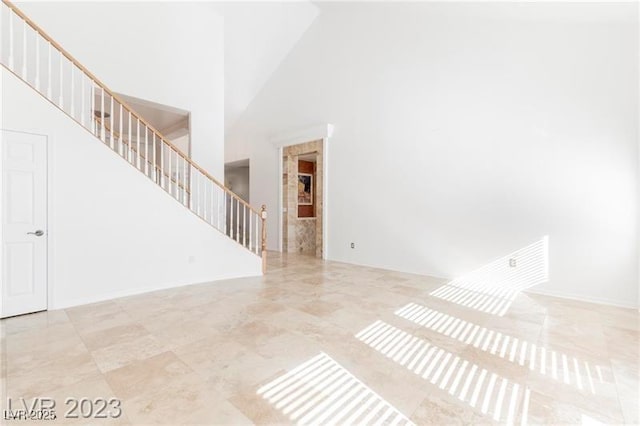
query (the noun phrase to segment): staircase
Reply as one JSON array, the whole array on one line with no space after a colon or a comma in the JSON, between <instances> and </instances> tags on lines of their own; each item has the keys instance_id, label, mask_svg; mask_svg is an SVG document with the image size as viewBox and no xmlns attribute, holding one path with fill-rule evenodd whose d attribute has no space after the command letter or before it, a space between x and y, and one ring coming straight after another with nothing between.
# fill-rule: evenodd
<instances>
[{"instance_id":1,"label":"staircase","mask_svg":"<svg viewBox=\"0 0 640 426\"><path fill-rule=\"evenodd\" d=\"M255 209L223 185L176 147L32 21L10 1L2 0L0 11L2 50L0 54L0 64L110 148L113 152L141 172L192 213L257 256L261 256L263 273L266 267L266 208Z\"/></svg>"}]
</instances>

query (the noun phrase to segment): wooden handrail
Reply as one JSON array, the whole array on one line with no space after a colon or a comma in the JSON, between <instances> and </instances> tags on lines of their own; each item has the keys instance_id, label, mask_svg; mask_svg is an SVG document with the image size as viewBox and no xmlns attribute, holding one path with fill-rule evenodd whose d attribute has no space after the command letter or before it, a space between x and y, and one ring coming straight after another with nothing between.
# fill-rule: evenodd
<instances>
[{"instance_id":1,"label":"wooden handrail","mask_svg":"<svg viewBox=\"0 0 640 426\"><path fill-rule=\"evenodd\" d=\"M0 60L0 65L33 89L45 99L94 136L98 138L120 156L183 204L201 219L239 244L262 257L262 270L266 272L266 208L264 204L259 212L212 176L166 138L122 99L114 93L14 5L8 0L2 0L2 6L6 5L9 10L9 58L8 65ZM13 23L16 18L20 18L23 32L22 55L22 71L19 76L13 64ZM31 83L27 77L27 26L33 30L36 36L35 83ZM48 83L46 96L39 84L39 65L41 38L48 47ZM71 78L70 94L71 92L70 110L66 109L63 100L63 57L69 61ZM58 101L54 101L52 95L51 65L52 47L55 51L60 67ZM179 157L183 159L181 170L185 175L185 182L181 183L165 170L165 146L170 149L168 167L171 172L173 162L171 150L176 152L176 169L178 173ZM82 86L81 119L74 112L74 88L73 79L74 71L80 71ZM140 145L136 148L131 137L131 120L137 120L136 134L140 137L140 123L145 136L145 148L143 152ZM90 84L91 107L88 126L85 120L85 89ZM119 103L120 119L120 132L116 132L111 126L118 127L113 121L114 102ZM111 114L102 112L97 116L98 101L104 111L105 105L105 93L110 99ZM129 139L124 134L122 117L124 111L129 115ZM161 165L157 164L157 142L161 143ZM171 183L175 183L183 192L184 197L177 191L174 196ZM149 155L149 135L153 140L152 156ZM191 190L195 189L198 196L197 203L191 197ZM227 209L227 214L213 214L222 207ZM248 222L249 226L248 242L245 226ZM96 89L102 98L96 102ZM169 191L167 188L163 179L169 179ZM255 219L255 233L252 233L252 225ZM259 223L262 229L260 234Z\"/></svg>"},{"instance_id":2,"label":"wooden handrail","mask_svg":"<svg viewBox=\"0 0 640 426\"><path fill-rule=\"evenodd\" d=\"M3 3L32 28L42 37L54 47L72 63L85 74L98 86L112 97L137 119L150 129L159 138L161 142L166 144L173 149L188 163L197 170L204 176L209 179L256 214L260 216L260 212L242 199L242 198L226 187L191 159L172 143L168 140L156 129L142 117L127 103L112 91L100 80L88 70L67 51L9 0L2 0Z\"/></svg>"}]
</instances>

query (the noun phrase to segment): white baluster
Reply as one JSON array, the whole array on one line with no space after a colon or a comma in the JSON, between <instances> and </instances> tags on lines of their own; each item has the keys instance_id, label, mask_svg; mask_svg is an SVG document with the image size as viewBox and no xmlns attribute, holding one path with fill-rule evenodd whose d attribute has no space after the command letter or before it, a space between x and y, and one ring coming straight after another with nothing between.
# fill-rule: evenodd
<instances>
[{"instance_id":1,"label":"white baluster","mask_svg":"<svg viewBox=\"0 0 640 426\"><path fill-rule=\"evenodd\" d=\"M179 202L181 199L181 191L180 180L179 159L179 155L177 151L175 151L174 175L174 177L173 175L175 190L175 197ZM172 154L173 156L173 151Z\"/></svg>"},{"instance_id":2,"label":"white baluster","mask_svg":"<svg viewBox=\"0 0 640 426\"><path fill-rule=\"evenodd\" d=\"M168 181L169 192L172 196L173 195L172 186L172 154L171 156L172 149L173 148L169 147L169 154L168 152L169 157L168 162L169 160L168 174L169 172L169 183Z\"/></svg>"},{"instance_id":3,"label":"white baluster","mask_svg":"<svg viewBox=\"0 0 640 426\"><path fill-rule=\"evenodd\" d=\"M187 177L184 158L182 155L179 155L178 159L180 166L180 181L182 189L181 197L181 201L184 206L186 204L187 194L187 185L186 183Z\"/></svg>"},{"instance_id":4,"label":"white baluster","mask_svg":"<svg viewBox=\"0 0 640 426\"><path fill-rule=\"evenodd\" d=\"M246 204L243 204L243 221L242 238L242 242L243 246L246 246L246 226L247 220L246 222L247 213L247 209Z\"/></svg>"},{"instance_id":5,"label":"white baluster","mask_svg":"<svg viewBox=\"0 0 640 426\"><path fill-rule=\"evenodd\" d=\"M180 191L184 191L184 178L182 168L180 165L180 155L176 149L176 185L178 186L178 190L176 194L178 201L182 202L184 199L184 194Z\"/></svg>"},{"instance_id":6,"label":"white baluster","mask_svg":"<svg viewBox=\"0 0 640 426\"><path fill-rule=\"evenodd\" d=\"M145 171L145 175L149 176L149 154L148 127L145 123Z\"/></svg>"},{"instance_id":7,"label":"white baluster","mask_svg":"<svg viewBox=\"0 0 640 426\"><path fill-rule=\"evenodd\" d=\"M232 239L234 238L234 234L235 224L234 226L235 220L235 213L233 208L234 204L234 199L231 194L228 194L229 199L228 202L231 214L230 220L229 223L229 234Z\"/></svg>"},{"instance_id":8,"label":"white baluster","mask_svg":"<svg viewBox=\"0 0 640 426\"><path fill-rule=\"evenodd\" d=\"M23 21L22 41L23 49L22 56L23 54L22 67L22 77L26 82L27 80L27 22Z\"/></svg>"},{"instance_id":9,"label":"white baluster","mask_svg":"<svg viewBox=\"0 0 640 426\"><path fill-rule=\"evenodd\" d=\"M94 135L98 137L97 127L95 119L95 86L93 80L90 80L91 86L91 104L90 119Z\"/></svg>"},{"instance_id":10,"label":"white baluster","mask_svg":"<svg viewBox=\"0 0 640 426\"><path fill-rule=\"evenodd\" d=\"M47 64L48 75L47 77L48 81L47 88L47 98L52 101L52 48L51 44L48 40L47 42L48 47Z\"/></svg>"},{"instance_id":11,"label":"white baluster","mask_svg":"<svg viewBox=\"0 0 640 426\"><path fill-rule=\"evenodd\" d=\"M189 206L191 210L199 216L198 210L199 208L198 203L199 205L199 194L197 186L198 182L197 176L194 175L193 170L189 166L189 180L190 198L189 202L190 206Z\"/></svg>"},{"instance_id":12,"label":"white baluster","mask_svg":"<svg viewBox=\"0 0 640 426\"><path fill-rule=\"evenodd\" d=\"M171 173L170 175L171 165L170 148L168 144L165 144L163 148L163 154L165 157L164 161L165 163L165 168L167 171L166 178L165 176L166 181L166 185L170 193L171 185Z\"/></svg>"},{"instance_id":13,"label":"white baluster","mask_svg":"<svg viewBox=\"0 0 640 426\"><path fill-rule=\"evenodd\" d=\"M207 192L208 196L208 206L209 208L208 221L213 227L214 221L213 215L214 207L214 189L213 182L207 179L205 182L207 182L207 186L208 190Z\"/></svg>"},{"instance_id":14,"label":"white baluster","mask_svg":"<svg viewBox=\"0 0 640 426\"><path fill-rule=\"evenodd\" d=\"M105 88L101 87L101 104L100 108L101 124L101 140L106 143L105 126L105 118L104 109L105 105L104 98L104 89Z\"/></svg>"},{"instance_id":15,"label":"white baluster","mask_svg":"<svg viewBox=\"0 0 640 426\"><path fill-rule=\"evenodd\" d=\"M260 249L259 246L259 237L260 233L259 228L259 214L256 214L255 217L255 253L258 254Z\"/></svg>"},{"instance_id":16,"label":"white baluster","mask_svg":"<svg viewBox=\"0 0 640 426\"><path fill-rule=\"evenodd\" d=\"M200 187L199 193L199 197L202 197L202 199L198 201L201 209L203 218L208 221L207 208L208 193L207 190L206 182L204 175L200 173L199 178L199 189Z\"/></svg>"},{"instance_id":17,"label":"white baluster","mask_svg":"<svg viewBox=\"0 0 640 426\"><path fill-rule=\"evenodd\" d=\"M184 187L182 183L183 179L181 175L180 156L176 149L175 173L176 195L177 200L181 202L183 198L182 189L183 191Z\"/></svg>"},{"instance_id":18,"label":"white baluster","mask_svg":"<svg viewBox=\"0 0 640 426\"><path fill-rule=\"evenodd\" d=\"M240 243L240 204L239 199L235 198L236 204L236 210L237 208L236 215L236 241Z\"/></svg>"},{"instance_id":19,"label":"white baluster","mask_svg":"<svg viewBox=\"0 0 640 426\"><path fill-rule=\"evenodd\" d=\"M222 214L223 216L221 220L226 235L231 235L231 231L227 228L230 223L230 211L227 199L228 195L227 191L222 190L222 196L223 206Z\"/></svg>"},{"instance_id":20,"label":"white baluster","mask_svg":"<svg viewBox=\"0 0 640 426\"><path fill-rule=\"evenodd\" d=\"M208 180L203 176L205 175L200 175L200 179L202 179L201 185L202 191L202 202L201 200L202 208L202 217L209 223L208 207L209 193L207 183L208 185Z\"/></svg>"},{"instance_id":21,"label":"white baluster","mask_svg":"<svg viewBox=\"0 0 640 426\"><path fill-rule=\"evenodd\" d=\"M119 138L120 156L124 158L126 154L125 155L125 150L123 136L123 106L121 102L119 105Z\"/></svg>"},{"instance_id":22,"label":"white baluster","mask_svg":"<svg viewBox=\"0 0 640 426\"><path fill-rule=\"evenodd\" d=\"M157 151L156 140L156 134L154 130L152 139L153 141L153 148L152 152L153 166L152 171L153 169L153 174L152 172L154 182L159 183L159 181L157 173L157 160L156 155L157 157L156 149Z\"/></svg>"},{"instance_id":23,"label":"white baluster","mask_svg":"<svg viewBox=\"0 0 640 426\"><path fill-rule=\"evenodd\" d=\"M115 150L115 134L114 113L114 101L113 94L110 93L110 99L111 97L110 106L110 114L109 118L110 126L110 146L112 150Z\"/></svg>"},{"instance_id":24,"label":"white baluster","mask_svg":"<svg viewBox=\"0 0 640 426\"><path fill-rule=\"evenodd\" d=\"M224 231L225 213L223 209L225 192L218 186L214 184L214 188L216 193L216 209L215 213L217 216L216 220L217 222L218 228L220 231Z\"/></svg>"},{"instance_id":25,"label":"white baluster","mask_svg":"<svg viewBox=\"0 0 640 426\"><path fill-rule=\"evenodd\" d=\"M184 189L183 183L183 178L181 175L180 156L178 151L176 150L175 173L176 195L177 200L181 202L183 198L182 190Z\"/></svg>"},{"instance_id":26,"label":"white baluster","mask_svg":"<svg viewBox=\"0 0 640 426\"><path fill-rule=\"evenodd\" d=\"M161 138L160 141L160 186L164 188L165 187L164 170L164 143Z\"/></svg>"},{"instance_id":27,"label":"white baluster","mask_svg":"<svg viewBox=\"0 0 640 426\"><path fill-rule=\"evenodd\" d=\"M241 244L242 242L242 235L243 223L242 212L243 214L242 204L239 199L236 199L237 201L238 214L237 215L237 242Z\"/></svg>"},{"instance_id":28,"label":"white baluster","mask_svg":"<svg viewBox=\"0 0 640 426\"><path fill-rule=\"evenodd\" d=\"M225 212L225 230L229 237L231 237L233 233L232 230L232 218L231 199L229 194L225 192L224 196ZM229 211L228 215L227 213L227 208Z\"/></svg>"},{"instance_id":29,"label":"white baluster","mask_svg":"<svg viewBox=\"0 0 640 426\"><path fill-rule=\"evenodd\" d=\"M132 162L132 116L131 111L128 111L128 150L127 148L128 154L128 160L131 164Z\"/></svg>"},{"instance_id":30,"label":"white baluster","mask_svg":"<svg viewBox=\"0 0 640 426\"><path fill-rule=\"evenodd\" d=\"M200 179L196 179L195 182L195 192L196 196L194 197L192 194L192 207L195 202L195 206L196 212L199 216L203 216L201 214L201 202L200 183ZM192 175L195 179L195 176L192 171Z\"/></svg>"},{"instance_id":31,"label":"white baluster","mask_svg":"<svg viewBox=\"0 0 640 426\"><path fill-rule=\"evenodd\" d=\"M174 178L174 182L176 189L176 194L175 196L178 201L182 201L182 195L181 191L182 189L180 171L180 157L178 152L176 149L175 154L175 163Z\"/></svg>"},{"instance_id":32,"label":"white baluster","mask_svg":"<svg viewBox=\"0 0 640 426\"><path fill-rule=\"evenodd\" d=\"M14 51L13 28L13 12L9 7L8 11L9 31L9 52L8 63L9 67L13 72L14 64Z\"/></svg>"},{"instance_id":33,"label":"white baluster","mask_svg":"<svg viewBox=\"0 0 640 426\"><path fill-rule=\"evenodd\" d=\"M231 231L232 239L236 239L237 212L235 208L235 199L231 194L230 197L230 203L232 210L232 219L230 224L231 226Z\"/></svg>"},{"instance_id":34,"label":"white baluster","mask_svg":"<svg viewBox=\"0 0 640 426\"><path fill-rule=\"evenodd\" d=\"M173 177L173 181L175 188L175 197L179 202L181 199L181 192L180 179L179 160L180 158L178 152L172 149L172 156L175 151L175 162L173 163L174 169Z\"/></svg>"},{"instance_id":35,"label":"white baluster","mask_svg":"<svg viewBox=\"0 0 640 426\"><path fill-rule=\"evenodd\" d=\"M252 227L253 222L251 217L252 213L251 209L249 212L249 235L248 233L249 239L249 243L248 248L251 252L253 233L253 225Z\"/></svg>"},{"instance_id":36,"label":"white baluster","mask_svg":"<svg viewBox=\"0 0 640 426\"><path fill-rule=\"evenodd\" d=\"M234 195L233 199L235 207L234 219L235 237L236 242L239 242L240 236L240 232L239 228L240 222L240 207L237 197L236 199Z\"/></svg>"},{"instance_id":37,"label":"white baluster","mask_svg":"<svg viewBox=\"0 0 640 426\"><path fill-rule=\"evenodd\" d=\"M186 193L186 174L184 169L184 165L183 158L178 151L177 154L177 165L179 168L178 174L179 178L178 182L179 182L181 190L180 195L180 202L184 205Z\"/></svg>"},{"instance_id":38,"label":"white baluster","mask_svg":"<svg viewBox=\"0 0 640 426\"><path fill-rule=\"evenodd\" d=\"M220 198L221 189L216 186L218 185L214 185L213 187L216 194L216 209L217 217L216 224L217 222L217 227L220 231L221 227L220 222L222 215L220 207L221 207Z\"/></svg>"},{"instance_id":39,"label":"white baluster","mask_svg":"<svg viewBox=\"0 0 640 426\"><path fill-rule=\"evenodd\" d=\"M213 181L209 181L210 189L211 195L210 193L211 199L210 197L211 202L210 207L211 207L210 216L211 220L210 223L215 227L219 229L218 224L218 219L216 215L218 204L218 197L216 189L216 186Z\"/></svg>"},{"instance_id":40,"label":"white baluster","mask_svg":"<svg viewBox=\"0 0 640 426\"><path fill-rule=\"evenodd\" d=\"M63 106L64 101L63 94L64 90L63 89L63 61L64 57L60 54L59 55L59 86L59 106L62 110L64 105Z\"/></svg>"},{"instance_id":41,"label":"white baluster","mask_svg":"<svg viewBox=\"0 0 640 426\"><path fill-rule=\"evenodd\" d=\"M225 210L226 217L225 220L225 225L227 228L227 232L229 237L232 238L233 234L233 229L232 222L233 224L232 207L232 200L229 194L225 192L225 205L228 210L228 214Z\"/></svg>"},{"instance_id":42,"label":"white baluster","mask_svg":"<svg viewBox=\"0 0 640 426\"><path fill-rule=\"evenodd\" d=\"M188 187L190 190L190 177L188 173L186 157L182 157L183 161L183 197L183 203L185 206L189 206L189 193L187 189Z\"/></svg>"},{"instance_id":43,"label":"white baluster","mask_svg":"<svg viewBox=\"0 0 640 426\"><path fill-rule=\"evenodd\" d=\"M178 200L183 203L184 197L184 177L182 167L180 161L181 157L176 149L176 182L178 185Z\"/></svg>"},{"instance_id":44,"label":"white baluster","mask_svg":"<svg viewBox=\"0 0 640 426\"><path fill-rule=\"evenodd\" d=\"M216 185L216 189L218 200L217 206L218 224L219 229L224 232L225 230L226 217L225 202L225 198L226 196L224 191L220 187Z\"/></svg>"},{"instance_id":45,"label":"white baluster","mask_svg":"<svg viewBox=\"0 0 640 426\"><path fill-rule=\"evenodd\" d=\"M141 167L141 158L140 139L140 122L139 118L136 118L136 143L137 149L136 162L136 166L140 171Z\"/></svg>"},{"instance_id":46,"label":"white baluster","mask_svg":"<svg viewBox=\"0 0 640 426\"><path fill-rule=\"evenodd\" d=\"M85 85L86 87L85 74L81 72L81 124L86 128L86 120L85 101Z\"/></svg>"},{"instance_id":47,"label":"white baluster","mask_svg":"<svg viewBox=\"0 0 640 426\"><path fill-rule=\"evenodd\" d=\"M36 30L35 32L35 40L36 60L36 64L35 83L35 87L36 91L40 92L40 35Z\"/></svg>"},{"instance_id":48,"label":"white baluster","mask_svg":"<svg viewBox=\"0 0 640 426\"><path fill-rule=\"evenodd\" d=\"M71 84L70 85L71 98L70 99L70 105L71 117L75 119L75 98L74 89L75 85L74 78L74 70L75 66L70 60L70 76L71 74L70 80Z\"/></svg>"},{"instance_id":49,"label":"white baluster","mask_svg":"<svg viewBox=\"0 0 640 426\"><path fill-rule=\"evenodd\" d=\"M197 211L198 195L196 186L197 184L197 178L194 174L190 164L189 164L186 171L189 178L189 197L187 201L187 205L194 213L198 214Z\"/></svg>"}]
</instances>

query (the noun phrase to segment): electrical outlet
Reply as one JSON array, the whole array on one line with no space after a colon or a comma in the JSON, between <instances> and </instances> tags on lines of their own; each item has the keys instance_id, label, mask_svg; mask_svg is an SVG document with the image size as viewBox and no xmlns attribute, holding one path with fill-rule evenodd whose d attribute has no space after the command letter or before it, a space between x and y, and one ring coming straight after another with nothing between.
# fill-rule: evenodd
<instances>
[{"instance_id":1,"label":"electrical outlet","mask_svg":"<svg viewBox=\"0 0 640 426\"><path fill-rule=\"evenodd\" d=\"M356 243L352 242L350 244L351 249L355 249L355 244Z\"/></svg>"},{"instance_id":2,"label":"electrical outlet","mask_svg":"<svg viewBox=\"0 0 640 426\"><path fill-rule=\"evenodd\" d=\"M514 258L510 258L509 261L509 266L513 268L517 267L517 260Z\"/></svg>"}]
</instances>

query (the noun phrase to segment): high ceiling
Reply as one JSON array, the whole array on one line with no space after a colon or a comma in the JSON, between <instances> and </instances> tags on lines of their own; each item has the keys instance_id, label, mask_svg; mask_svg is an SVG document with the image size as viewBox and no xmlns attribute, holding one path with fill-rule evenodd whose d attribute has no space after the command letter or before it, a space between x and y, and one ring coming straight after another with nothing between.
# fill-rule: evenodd
<instances>
[{"instance_id":1,"label":"high ceiling","mask_svg":"<svg viewBox=\"0 0 640 426\"><path fill-rule=\"evenodd\" d=\"M225 129L229 129L245 110L278 66L313 22L319 13L318 7L307 0L297 2L224 2L215 4L219 12L224 16L225 38Z\"/></svg>"}]
</instances>

